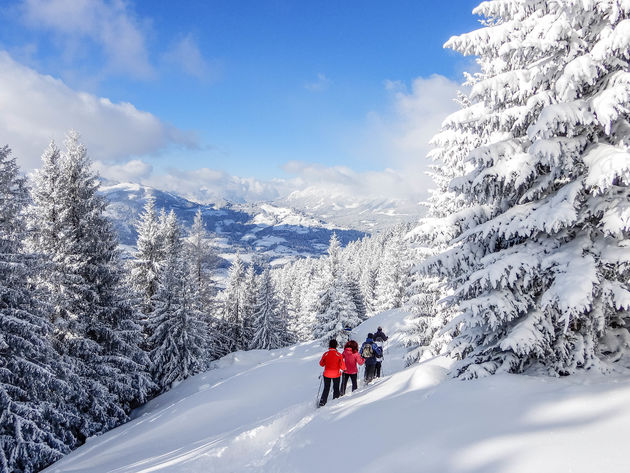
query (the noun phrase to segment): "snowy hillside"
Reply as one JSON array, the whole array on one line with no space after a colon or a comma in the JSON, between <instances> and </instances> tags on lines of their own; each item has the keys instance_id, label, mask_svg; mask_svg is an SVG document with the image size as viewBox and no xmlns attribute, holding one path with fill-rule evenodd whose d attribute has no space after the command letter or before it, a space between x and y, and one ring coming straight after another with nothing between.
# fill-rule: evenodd
<instances>
[{"instance_id":1,"label":"snowy hillside","mask_svg":"<svg viewBox=\"0 0 630 473\"><path fill-rule=\"evenodd\" d=\"M611 377L583 374L565 378L502 375L466 382L446 378L447 361L439 358L405 369L402 360L404 350L395 334L385 352L384 378L320 409L314 408L320 370L318 361L324 348L313 342L273 351L236 352L217 362L214 370L193 377L136 411L132 421L89 442L46 470L50 472L130 473L169 472L281 472L314 473L334 469L366 472L463 473L627 472L625 440L630 422L630 373ZM388 311L374 317L355 330L354 335L359 341L379 324L391 335L403 325L401 311Z\"/></svg>"}]
</instances>

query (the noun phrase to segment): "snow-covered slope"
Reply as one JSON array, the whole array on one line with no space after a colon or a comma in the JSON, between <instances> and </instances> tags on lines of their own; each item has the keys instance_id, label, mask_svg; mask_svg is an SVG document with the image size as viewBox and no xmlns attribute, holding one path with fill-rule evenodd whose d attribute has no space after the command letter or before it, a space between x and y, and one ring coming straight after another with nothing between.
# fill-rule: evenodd
<instances>
[{"instance_id":1,"label":"snow-covered slope","mask_svg":"<svg viewBox=\"0 0 630 473\"><path fill-rule=\"evenodd\" d=\"M628 471L625 446L630 427L630 374L607 377L586 374L559 379L511 375L498 375L480 380L463 382L445 378L448 362L440 358L405 369L402 360L404 350L397 336L392 336L385 353L385 377L320 409L314 409L320 369L317 363L323 350L319 344L309 343L274 351L236 352L216 363L216 369L187 380L135 412L135 420L89 442L45 471L50 472L120 473L179 472L230 472L317 473L330 470L371 472L424 473L501 473L594 472L619 473ZM402 326L403 313L391 310L369 320L353 332L358 341L380 324L391 334Z\"/></svg>"}]
</instances>

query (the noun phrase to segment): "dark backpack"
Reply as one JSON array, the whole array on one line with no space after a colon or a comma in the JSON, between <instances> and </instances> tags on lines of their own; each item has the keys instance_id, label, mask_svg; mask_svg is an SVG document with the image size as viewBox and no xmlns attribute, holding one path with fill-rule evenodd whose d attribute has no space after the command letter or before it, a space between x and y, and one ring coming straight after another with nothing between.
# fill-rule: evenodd
<instances>
[{"instance_id":1,"label":"dark backpack","mask_svg":"<svg viewBox=\"0 0 630 473\"><path fill-rule=\"evenodd\" d=\"M376 344L373 348L374 354L377 358L382 358L383 356L383 352L381 347L377 345Z\"/></svg>"}]
</instances>

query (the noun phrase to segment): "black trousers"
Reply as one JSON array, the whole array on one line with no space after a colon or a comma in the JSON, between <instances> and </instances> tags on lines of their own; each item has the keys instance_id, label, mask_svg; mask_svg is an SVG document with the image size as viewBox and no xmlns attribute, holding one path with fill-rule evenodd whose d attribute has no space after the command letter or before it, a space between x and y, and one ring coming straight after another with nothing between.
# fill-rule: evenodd
<instances>
[{"instance_id":1,"label":"black trousers","mask_svg":"<svg viewBox=\"0 0 630 473\"><path fill-rule=\"evenodd\" d=\"M382 362L377 361L376 365L375 366L375 377L381 377L381 370Z\"/></svg>"},{"instance_id":2,"label":"black trousers","mask_svg":"<svg viewBox=\"0 0 630 473\"><path fill-rule=\"evenodd\" d=\"M331 382L332 379L333 389L333 399L339 398L340 394L340 377L333 378L329 378L325 376L323 376L324 386L321 399L320 400L320 407L326 404L329 394Z\"/></svg>"},{"instance_id":3,"label":"black trousers","mask_svg":"<svg viewBox=\"0 0 630 473\"><path fill-rule=\"evenodd\" d=\"M373 380L375 376L376 366L375 364L370 364L369 366L366 362L365 369L365 382L368 383Z\"/></svg>"},{"instance_id":4,"label":"black trousers","mask_svg":"<svg viewBox=\"0 0 630 473\"><path fill-rule=\"evenodd\" d=\"M357 379L357 373L351 374L344 373L342 374L341 391L341 396L345 395L348 379L350 379L352 383L352 391L356 390L358 386Z\"/></svg>"}]
</instances>

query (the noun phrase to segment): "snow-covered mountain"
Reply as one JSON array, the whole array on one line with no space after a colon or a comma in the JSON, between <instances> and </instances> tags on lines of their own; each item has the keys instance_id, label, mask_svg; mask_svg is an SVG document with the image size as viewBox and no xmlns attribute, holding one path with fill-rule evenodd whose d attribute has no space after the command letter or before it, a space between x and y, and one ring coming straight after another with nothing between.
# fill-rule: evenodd
<instances>
[{"instance_id":1,"label":"snow-covered mountain","mask_svg":"<svg viewBox=\"0 0 630 473\"><path fill-rule=\"evenodd\" d=\"M620 473L628 471L625 446L630 416L630 374L623 372L611 377L589 372L564 378L502 374L472 381L451 380L445 375L450 362L440 357L405 369L403 358L405 351L397 331L405 324L404 312L390 311L376 315L352 331L358 341L380 324L390 336L383 363L384 377L319 409L314 408L321 369L317 363L324 349L317 341L277 350L233 353L215 363L214 369L188 379L134 412L133 420L88 442L44 471L51 473L89 472L94 473L205 472L222 473L318 473L327 469L359 471L369 473L529 473L533 472Z\"/></svg>"},{"instance_id":2,"label":"snow-covered mountain","mask_svg":"<svg viewBox=\"0 0 630 473\"><path fill-rule=\"evenodd\" d=\"M309 187L303 190L293 192L286 197L273 202L277 205L298 209L310 215L314 215L332 224L359 229L368 232L375 232L400 223L409 222L416 222L424 213L424 208L419 203L406 200L380 197L374 198L367 198L359 196L351 196L344 192L333 192L325 188Z\"/></svg>"},{"instance_id":3,"label":"snow-covered mountain","mask_svg":"<svg viewBox=\"0 0 630 473\"><path fill-rule=\"evenodd\" d=\"M256 254L275 263L301 256L319 256L326 251L331 234L335 232L342 243L346 244L363 236L363 232L329 224L300 211L267 203L257 204L237 204L226 202L219 204L202 205L175 194L132 183L103 184L101 191L110 202L107 213L114 221L122 244L129 247L135 245L137 235L135 225L148 197L152 195L155 199L157 209L164 208L167 212L173 210L184 225L190 226L198 209L202 209L203 219L207 229L212 234L212 242L222 256L227 259L238 251L245 255Z\"/></svg>"}]
</instances>

